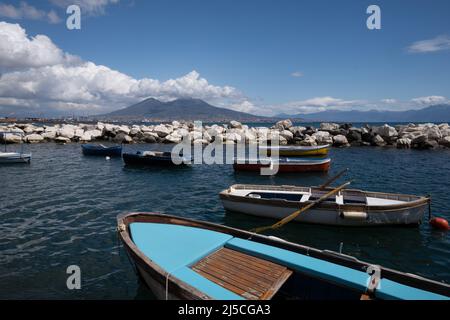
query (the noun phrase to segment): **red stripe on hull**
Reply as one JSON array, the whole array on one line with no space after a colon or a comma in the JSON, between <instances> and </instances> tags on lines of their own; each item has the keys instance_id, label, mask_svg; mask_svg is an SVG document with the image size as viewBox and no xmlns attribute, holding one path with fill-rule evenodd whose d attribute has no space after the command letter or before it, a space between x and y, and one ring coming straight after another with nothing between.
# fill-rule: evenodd
<instances>
[{"instance_id":1,"label":"red stripe on hull","mask_svg":"<svg viewBox=\"0 0 450 320\"><path fill-rule=\"evenodd\" d=\"M319 164L296 165L288 164L279 164L278 172L324 172L328 171L330 166L330 162ZM239 164L235 163L233 166L235 171L258 171L264 167L269 167L269 165L255 164Z\"/></svg>"}]
</instances>

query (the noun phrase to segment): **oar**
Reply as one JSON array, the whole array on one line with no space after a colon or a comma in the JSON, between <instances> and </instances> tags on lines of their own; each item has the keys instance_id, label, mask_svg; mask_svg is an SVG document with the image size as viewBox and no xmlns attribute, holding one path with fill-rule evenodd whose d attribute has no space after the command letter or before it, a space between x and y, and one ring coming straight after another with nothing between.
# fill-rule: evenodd
<instances>
[{"instance_id":1,"label":"oar","mask_svg":"<svg viewBox=\"0 0 450 320\"><path fill-rule=\"evenodd\" d=\"M294 219L302 213L322 202L331 196L337 193L341 190L348 186L351 182L351 180L327 193L323 196L304 207L294 212L290 215L284 218L278 222L272 225L268 226L260 227L252 229L251 232L258 233L262 232L269 229L276 229L288 223Z\"/></svg>"},{"instance_id":2,"label":"oar","mask_svg":"<svg viewBox=\"0 0 450 320\"><path fill-rule=\"evenodd\" d=\"M349 171L348 167L340 172L335 176L328 180L323 184L320 186L319 187L320 190L324 190L327 187L332 183L342 176L343 174Z\"/></svg>"}]
</instances>

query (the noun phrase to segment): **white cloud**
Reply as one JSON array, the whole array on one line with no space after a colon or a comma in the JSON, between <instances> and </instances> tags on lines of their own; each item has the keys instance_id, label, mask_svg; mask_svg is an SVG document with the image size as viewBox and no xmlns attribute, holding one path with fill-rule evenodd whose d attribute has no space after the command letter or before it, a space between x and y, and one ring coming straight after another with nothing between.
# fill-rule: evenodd
<instances>
[{"instance_id":1,"label":"white cloud","mask_svg":"<svg viewBox=\"0 0 450 320\"><path fill-rule=\"evenodd\" d=\"M427 53L440 51L445 50L450 50L450 37L446 35L442 35L436 37L432 39L423 40L415 42L408 47L408 51L414 53Z\"/></svg>"},{"instance_id":2,"label":"white cloud","mask_svg":"<svg viewBox=\"0 0 450 320\"><path fill-rule=\"evenodd\" d=\"M195 70L181 77L164 81L149 78L135 79L130 76L104 66L85 61L64 52L59 48L47 37L43 35L38 35L33 38L28 37L25 31L19 25L0 22L0 70L6 71L0 78L0 97L15 102L28 101L21 106L38 105L44 108L54 108L70 110L75 109L90 110L94 112L101 110L107 111L123 107L147 97L153 97L164 100L186 97L200 98L212 102L225 99L237 100L243 98L237 89L229 86L216 86L211 84Z\"/></svg>"},{"instance_id":3,"label":"white cloud","mask_svg":"<svg viewBox=\"0 0 450 320\"><path fill-rule=\"evenodd\" d=\"M9 4L0 3L0 16L12 19L21 19L42 20L47 21L50 23L55 24L61 22L62 20L54 10L46 11L38 9L33 6L28 4L29 3L22 1L20 5L16 6Z\"/></svg>"},{"instance_id":4,"label":"white cloud","mask_svg":"<svg viewBox=\"0 0 450 320\"><path fill-rule=\"evenodd\" d=\"M33 38L29 38L23 28L18 24L12 24L4 22L0 22L0 71L46 66L72 62L78 59L74 56L66 54L59 48L45 35L38 35Z\"/></svg>"},{"instance_id":5,"label":"white cloud","mask_svg":"<svg viewBox=\"0 0 450 320\"><path fill-rule=\"evenodd\" d=\"M50 0L51 3L64 9L73 4L80 6L82 13L86 12L87 13L93 15L103 14L105 12L105 8L109 5L113 4L117 4L120 0Z\"/></svg>"},{"instance_id":6,"label":"white cloud","mask_svg":"<svg viewBox=\"0 0 450 320\"><path fill-rule=\"evenodd\" d=\"M381 102L387 104L392 104L397 103L397 100L395 99L388 98L386 99L382 99Z\"/></svg>"},{"instance_id":7,"label":"white cloud","mask_svg":"<svg viewBox=\"0 0 450 320\"><path fill-rule=\"evenodd\" d=\"M304 74L302 72L298 71L295 71L291 73L291 76L294 77L302 77Z\"/></svg>"},{"instance_id":8,"label":"white cloud","mask_svg":"<svg viewBox=\"0 0 450 320\"><path fill-rule=\"evenodd\" d=\"M412 99L410 100L413 102L422 106L425 105L430 105L443 103L447 103L449 102L447 98L442 96L423 96L425 97L420 97Z\"/></svg>"}]
</instances>

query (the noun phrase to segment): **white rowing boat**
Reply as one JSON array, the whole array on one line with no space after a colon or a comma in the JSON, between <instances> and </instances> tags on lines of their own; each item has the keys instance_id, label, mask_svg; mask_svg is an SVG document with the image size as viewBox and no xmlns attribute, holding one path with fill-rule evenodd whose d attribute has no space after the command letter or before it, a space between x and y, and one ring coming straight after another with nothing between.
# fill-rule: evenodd
<instances>
[{"instance_id":1,"label":"white rowing boat","mask_svg":"<svg viewBox=\"0 0 450 320\"><path fill-rule=\"evenodd\" d=\"M369 226L392 225L419 225L431 199L427 197L401 194L394 194L348 189L342 191L296 217L295 222L340 226ZM255 185L233 185L220 193L220 197L226 210L267 218L282 219L323 196L334 188L285 186Z\"/></svg>"}]
</instances>

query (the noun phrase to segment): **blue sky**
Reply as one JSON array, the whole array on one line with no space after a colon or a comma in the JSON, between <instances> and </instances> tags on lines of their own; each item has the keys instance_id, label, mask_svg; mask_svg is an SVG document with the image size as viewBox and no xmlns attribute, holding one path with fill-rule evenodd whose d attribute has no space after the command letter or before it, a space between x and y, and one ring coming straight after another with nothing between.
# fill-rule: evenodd
<instances>
[{"instance_id":1,"label":"blue sky","mask_svg":"<svg viewBox=\"0 0 450 320\"><path fill-rule=\"evenodd\" d=\"M128 76L134 80L152 79L165 86L163 90L147 83L143 90L130 89L123 94L127 99L117 98L121 92L116 88L87 88L83 99L58 98L54 91L50 95L41 83L39 87L43 97L34 89L33 103L45 108L78 108L88 113L112 106L117 109L149 95L164 99L169 99L190 94L220 106L262 114L309 112L331 109L380 109L399 110L423 107L438 102L447 102L450 95L450 1L355 1L345 0L341 1L195 0L133 0L79 0L82 10L82 30L68 30L65 25L65 5L78 1L16 1L0 0L0 21L19 24L28 34L28 41L38 34L46 35L55 46L65 53L79 57L82 61L104 66ZM366 7L376 3L381 9L381 30L369 30L366 26ZM0 96L5 100L2 104L21 105L31 94L15 97L7 90L2 91L0 81ZM42 12L34 15L21 13L22 2ZM2 66L0 54L0 67L4 73L28 71L16 67ZM58 64L68 65L65 61L50 62L52 69ZM16 81L26 82L26 75L20 78L10 77ZM197 83L201 78L209 85L202 93L205 84ZM200 75L185 79L194 70ZM32 76L38 78L42 72L33 72ZM83 86L82 80L78 79L77 86ZM50 20L48 12L54 12ZM180 79L178 85L171 82ZM196 89L189 87L191 81Z\"/></svg>"}]
</instances>

